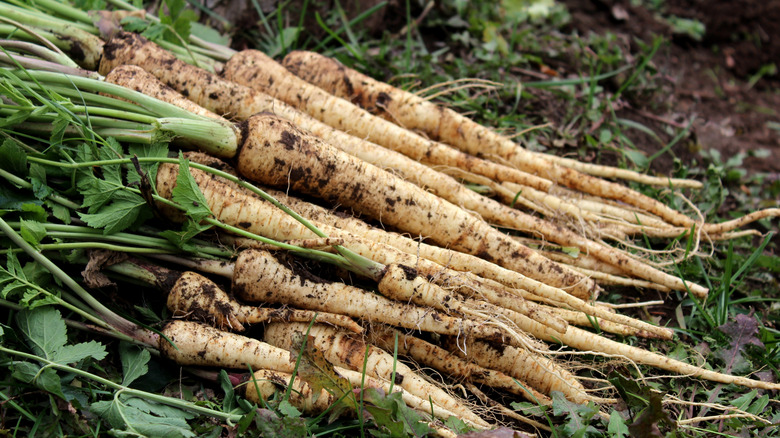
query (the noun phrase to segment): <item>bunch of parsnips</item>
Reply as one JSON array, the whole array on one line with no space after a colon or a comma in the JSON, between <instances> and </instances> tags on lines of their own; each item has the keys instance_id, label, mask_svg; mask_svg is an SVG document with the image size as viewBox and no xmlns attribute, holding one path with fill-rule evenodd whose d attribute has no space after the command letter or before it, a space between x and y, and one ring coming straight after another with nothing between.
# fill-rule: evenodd
<instances>
[{"instance_id":1,"label":"bunch of parsnips","mask_svg":"<svg viewBox=\"0 0 780 438\"><path fill-rule=\"evenodd\" d=\"M39 10L2 3L0 12L14 21L3 44L2 96L7 140L2 148L19 164L3 171L4 178L22 188L26 178L36 178L41 199L57 205L39 226L52 232L62 226L62 241L83 239L70 226L72 216L88 230L103 229L105 239L154 223L165 239L146 237L109 249L153 255L214 277L229 277L233 298L207 277L132 258L105 267L163 289L173 320L161 327L161 336L116 317L106 318L111 327L182 365L254 370L253 383L244 385L247 399L259 401L295 387L297 408L311 413L325 410L349 399L353 387L400 391L408 406L428 414L428 422L454 415L478 430L492 428L496 415L505 415L543 427L495 403L492 411L473 408L397 360L400 356L444 373L486 399L475 385L485 385L548 406L556 390L575 403L614 403L613 392L606 382L581 381L546 343L562 344L576 351L612 357L702 379L766 389L780 389L780 385L710 371L575 326L628 336L671 339L674 331L623 315L596 300L603 284L683 291L704 299L708 289L671 274L605 241L625 242L634 237L687 238L690 245L750 234L736 229L755 220L778 215L780 209L767 209L718 225L700 222L605 177L676 187L698 187L695 181L657 178L526 151L520 145L444 107L361 74L317 53L292 52L279 64L257 50L237 52L195 39L185 46L162 46L114 26L127 18L155 20L139 11L90 14L52 0L37 0ZM266 323L260 340L235 334L256 323ZM302 373L300 363L335 365L331 372ZM578 258L540 249L548 245L579 250ZM3 224L6 235L22 236L29 225ZM470 189L464 182L486 185L497 196L493 199ZM323 271L313 272L298 261L302 257L316 260ZM202 150L168 158L178 148ZM430 423L438 434L450 433L438 423ZM42 236L27 254L41 251ZM331 384L312 383L325 375ZM352 286L349 272L360 277ZM340 269L328 273L327 263Z\"/></svg>"}]
</instances>

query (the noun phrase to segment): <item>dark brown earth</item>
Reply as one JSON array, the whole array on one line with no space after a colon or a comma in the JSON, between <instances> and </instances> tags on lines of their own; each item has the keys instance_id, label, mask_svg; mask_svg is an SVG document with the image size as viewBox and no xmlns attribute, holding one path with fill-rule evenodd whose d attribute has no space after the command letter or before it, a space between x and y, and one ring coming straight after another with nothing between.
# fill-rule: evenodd
<instances>
[{"instance_id":1,"label":"dark brown earth","mask_svg":"<svg viewBox=\"0 0 780 438\"><path fill-rule=\"evenodd\" d=\"M748 157L743 165L750 172L768 172L770 180L780 178L780 130L770 128L770 122L780 122L780 77L765 75L752 84L751 79L766 65L780 61L780 1L742 0L667 0L664 12L656 13L634 6L628 0L564 0L572 15L571 26L582 34L613 32L636 50L636 38L649 42L654 35L663 35L671 39L671 44L664 46L652 61L664 77L663 91L647 102L630 102L631 108L620 115L650 126L661 127L666 123L678 128L684 126L694 117L692 139L676 147L673 152L685 162L697 158L699 150L717 149L725 159L738 153L765 149L771 152L768 157ZM674 33L672 27L662 18L670 15L700 20L707 27L703 41ZM668 171L672 161L671 156L660 157L653 170ZM657 147L657 143L639 141L637 145L652 153Z\"/></svg>"}]
</instances>

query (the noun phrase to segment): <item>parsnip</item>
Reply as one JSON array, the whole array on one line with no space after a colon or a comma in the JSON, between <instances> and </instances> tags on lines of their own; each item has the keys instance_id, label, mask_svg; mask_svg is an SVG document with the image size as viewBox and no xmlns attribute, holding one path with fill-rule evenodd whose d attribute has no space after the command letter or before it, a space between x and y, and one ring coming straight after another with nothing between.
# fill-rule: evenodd
<instances>
[{"instance_id":1,"label":"parsnip","mask_svg":"<svg viewBox=\"0 0 780 438\"><path fill-rule=\"evenodd\" d=\"M174 317L183 318L205 322L223 330L231 329L238 331L244 331L243 324L255 324L273 321L282 322L308 322L315 320L319 322L343 327L355 333L361 333L363 328L348 317L341 315L288 308L268 308L242 305L228 297L226 293L210 280L197 273L189 271L182 274L172 288L168 296L167 303L169 309Z\"/></svg>"},{"instance_id":2,"label":"parsnip","mask_svg":"<svg viewBox=\"0 0 780 438\"><path fill-rule=\"evenodd\" d=\"M350 336L344 331L332 330L328 327L316 324L308 328L305 324L295 323L283 324L275 323L268 326L264 336L265 341L283 348L292 348L291 341L296 335L308 334L310 340L324 354L325 358L334 364L378 378L389 379L394 375L396 384L413 394L424 399L429 398L435 403L455 413L461 418L484 427L490 426L460 402L436 386L424 380L408 367L400 362L394 361L392 356L373 346L366 344L363 340Z\"/></svg>"}]
</instances>

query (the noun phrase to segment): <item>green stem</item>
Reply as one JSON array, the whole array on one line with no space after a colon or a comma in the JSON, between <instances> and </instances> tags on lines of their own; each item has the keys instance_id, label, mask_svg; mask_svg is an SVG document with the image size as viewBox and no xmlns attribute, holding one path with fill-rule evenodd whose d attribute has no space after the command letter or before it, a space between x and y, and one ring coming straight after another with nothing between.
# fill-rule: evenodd
<instances>
[{"instance_id":1,"label":"green stem","mask_svg":"<svg viewBox=\"0 0 780 438\"><path fill-rule=\"evenodd\" d=\"M78 65L69 58L61 53L45 48L33 43L16 40L0 40L0 45L4 50L8 48L19 50L38 57L44 60L72 68L78 68Z\"/></svg>"},{"instance_id":2,"label":"green stem","mask_svg":"<svg viewBox=\"0 0 780 438\"><path fill-rule=\"evenodd\" d=\"M195 270L206 273L213 274L232 279L235 265L224 261L215 259L191 258L168 254L164 254L162 255L153 255L152 258L165 261L165 262L174 263L184 267L190 270Z\"/></svg>"},{"instance_id":3,"label":"green stem","mask_svg":"<svg viewBox=\"0 0 780 438\"><path fill-rule=\"evenodd\" d=\"M103 239L120 243L134 244L137 246L143 246L160 248L165 249L178 249L167 240L162 238L153 237L145 235L122 232L106 235L100 230L85 226L69 225L49 223L42 223L48 232L47 235L53 236L57 235L66 238L72 237L77 238L81 237L93 239ZM197 248L199 253L222 257L232 257L234 252L217 248L203 244L190 241ZM21 224L17 222L8 222L13 228L18 229ZM150 230L151 233L157 233L159 230Z\"/></svg>"},{"instance_id":4,"label":"green stem","mask_svg":"<svg viewBox=\"0 0 780 438\"><path fill-rule=\"evenodd\" d=\"M57 304L75 313L97 325L106 329L111 329L111 326L104 321L82 308L63 299L41 287L22 278L16 277L15 280L24 284L29 288L36 290L50 298L54 299ZM77 299L72 301L77 302Z\"/></svg>"},{"instance_id":5,"label":"green stem","mask_svg":"<svg viewBox=\"0 0 780 438\"><path fill-rule=\"evenodd\" d=\"M237 234L285 249L292 250L301 255L310 254L320 260L337 264L359 274L375 280L380 279L384 265L364 257L340 245L334 247L348 263L346 264L335 255L331 253L302 248L262 237L244 230L223 223L214 219L208 219L209 223ZM231 174L206 166L195 163L190 163L191 167L222 177L247 189L273 204L300 222L319 237L329 237L304 218L290 209L268 194L253 185L246 182ZM130 159L99 160L95 161L75 163L63 163L30 156L29 161L53 166L74 169L78 168L130 163ZM178 164L178 159L172 158L138 157L138 162L153 162ZM178 209L184 208L167 199L154 195L154 199ZM137 189L123 187L124 189L140 193Z\"/></svg>"},{"instance_id":6,"label":"green stem","mask_svg":"<svg viewBox=\"0 0 780 438\"><path fill-rule=\"evenodd\" d=\"M105 268L114 272L133 279L138 280L148 285L156 287L167 283L172 274L182 274L179 272L157 266L155 266L153 270L146 268L133 258L110 266ZM166 289L162 292L168 292Z\"/></svg>"},{"instance_id":7,"label":"green stem","mask_svg":"<svg viewBox=\"0 0 780 438\"><path fill-rule=\"evenodd\" d=\"M18 55L11 56L6 53L0 53L0 62L9 64L10 65L18 65L26 69L40 70L61 72L65 74L89 77L97 74L82 69L64 66L60 64L29 57Z\"/></svg>"},{"instance_id":8,"label":"green stem","mask_svg":"<svg viewBox=\"0 0 780 438\"><path fill-rule=\"evenodd\" d=\"M89 104L90 109L94 106L98 106L127 112L131 112L138 115L142 115L154 117L155 114L136 104L111 97L92 93L84 93L72 87L68 87L48 84L47 87L61 95L71 98L75 101Z\"/></svg>"},{"instance_id":9,"label":"green stem","mask_svg":"<svg viewBox=\"0 0 780 438\"><path fill-rule=\"evenodd\" d=\"M104 318L107 323L120 333L136 338L139 327L135 324L121 317L106 307L91 295L81 286L61 269L39 251L34 248L28 243L17 233L0 217L0 230L15 244L23 249L32 258L51 273L85 302Z\"/></svg>"},{"instance_id":10,"label":"green stem","mask_svg":"<svg viewBox=\"0 0 780 438\"><path fill-rule=\"evenodd\" d=\"M3 169L0 169L0 176L6 179L18 187L28 189L32 189L33 185L29 182ZM49 194L48 198L57 203L63 206L73 210L77 210L81 206L59 195L53 194Z\"/></svg>"},{"instance_id":11,"label":"green stem","mask_svg":"<svg viewBox=\"0 0 780 438\"><path fill-rule=\"evenodd\" d=\"M210 118L208 122L201 120L191 120L183 118L162 118L155 121L156 126L165 131L173 133L177 138L181 138L186 142L196 144L198 148L212 155L222 158L233 158L237 152L238 146L238 138L234 126L230 124L224 124Z\"/></svg>"},{"instance_id":12,"label":"green stem","mask_svg":"<svg viewBox=\"0 0 780 438\"><path fill-rule=\"evenodd\" d=\"M76 119L84 123L89 121L93 127L108 127L117 129L134 130L149 130L157 120L155 117L128 113L120 110L97 107L87 107L78 105L68 107ZM43 109L41 107L35 106L3 105L0 108L0 115L10 116L19 111L30 111ZM32 115L26 119L33 122L42 122L51 123L57 120L60 116L50 113L41 113Z\"/></svg>"},{"instance_id":13,"label":"green stem","mask_svg":"<svg viewBox=\"0 0 780 438\"><path fill-rule=\"evenodd\" d=\"M3 17L0 21L0 35L12 36L17 39L42 44L52 50L63 54L62 49L70 49L69 43L60 41L55 34L39 29L33 29L23 24Z\"/></svg>"},{"instance_id":14,"label":"green stem","mask_svg":"<svg viewBox=\"0 0 780 438\"><path fill-rule=\"evenodd\" d=\"M101 249L118 252L123 252L137 254L169 254L171 251L167 249L161 249L137 247L123 246L100 242L93 242L63 242L51 244L39 244L38 248L43 251L79 249ZM8 249L0 250L0 254L5 254L11 252L24 252L24 250L18 248L16 249Z\"/></svg>"},{"instance_id":15,"label":"green stem","mask_svg":"<svg viewBox=\"0 0 780 438\"><path fill-rule=\"evenodd\" d=\"M319 260L326 261L344 268L349 268L344 259L338 255L318 250L310 249L306 249L257 235L245 230L222 222L213 218L206 218L204 221L216 227L229 231L230 233L249 238L267 244L276 246L282 249L295 252L304 255L315 257Z\"/></svg>"},{"instance_id":16,"label":"green stem","mask_svg":"<svg viewBox=\"0 0 780 438\"><path fill-rule=\"evenodd\" d=\"M145 130L138 131L126 129L106 128L98 127L87 132L91 132L103 138L112 137L121 142L127 142L143 144L150 144L161 141L170 140L163 138L160 132ZM20 131L39 134L44 133L50 134L53 129L51 122L47 123L25 122L20 123L15 126ZM83 130L86 126L76 126L70 125L65 130L66 134L77 136L73 138L68 137L67 140L88 141L95 141L90 137L85 136Z\"/></svg>"},{"instance_id":17,"label":"green stem","mask_svg":"<svg viewBox=\"0 0 780 438\"><path fill-rule=\"evenodd\" d=\"M68 373L75 374L104 385L117 391L122 393L182 409L220 419L224 421L232 422L236 422L240 420L242 416L235 414L231 414L210 409L184 400L160 395L131 388L117 383L89 372L63 364L56 363L41 357L27 353L0 346L0 351L12 355L44 364L44 368L51 368Z\"/></svg>"},{"instance_id":18,"label":"green stem","mask_svg":"<svg viewBox=\"0 0 780 438\"><path fill-rule=\"evenodd\" d=\"M29 70L25 74L44 84L56 84L72 88L74 86L81 90L96 93L103 93L129 100L155 115L159 117L171 117L213 122L213 120L202 116L197 115L176 106L145 95L141 93L115 84L93 79L42 71L37 71Z\"/></svg>"},{"instance_id":19,"label":"green stem","mask_svg":"<svg viewBox=\"0 0 780 438\"><path fill-rule=\"evenodd\" d=\"M51 11L68 18L69 20L78 22L90 26L94 26L92 19L88 13L82 10L72 7L67 2L48 0L35 0L36 6L48 8Z\"/></svg>"},{"instance_id":20,"label":"green stem","mask_svg":"<svg viewBox=\"0 0 780 438\"><path fill-rule=\"evenodd\" d=\"M0 9L4 17L11 18L22 23L43 28L50 28L53 30L60 30L70 28L78 29L82 32L89 32L94 29L94 25L74 22L55 17L48 13L34 8L24 8L12 5L4 2L0 2Z\"/></svg>"},{"instance_id":21,"label":"green stem","mask_svg":"<svg viewBox=\"0 0 780 438\"><path fill-rule=\"evenodd\" d=\"M74 22L69 22L55 18L37 11L17 8L5 3L0 3L0 17L16 21L28 26L42 29L54 34L54 38L50 41L59 47L69 51L74 57L77 56L81 59L76 59L84 67L90 69L96 69L102 54L103 41L91 32L97 32L95 26L89 26Z\"/></svg>"}]
</instances>

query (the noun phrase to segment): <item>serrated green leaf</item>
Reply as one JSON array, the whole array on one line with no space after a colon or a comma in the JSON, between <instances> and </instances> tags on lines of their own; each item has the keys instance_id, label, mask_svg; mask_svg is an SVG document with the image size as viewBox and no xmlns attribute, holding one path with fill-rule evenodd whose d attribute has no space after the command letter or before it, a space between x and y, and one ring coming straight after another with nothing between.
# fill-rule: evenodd
<instances>
[{"instance_id":1,"label":"serrated green leaf","mask_svg":"<svg viewBox=\"0 0 780 438\"><path fill-rule=\"evenodd\" d=\"M11 366L13 378L25 383L32 383L40 370L41 367L39 365L29 362L16 362Z\"/></svg>"},{"instance_id":2,"label":"serrated green leaf","mask_svg":"<svg viewBox=\"0 0 780 438\"><path fill-rule=\"evenodd\" d=\"M425 436L432 432L427 422L422 415L407 406L403 400L401 392L394 392L388 395L381 391L374 388L369 388L365 390L363 397L370 405L363 406L373 417L375 422L380 426L385 428L389 431L391 436Z\"/></svg>"},{"instance_id":3,"label":"serrated green leaf","mask_svg":"<svg viewBox=\"0 0 780 438\"><path fill-rule=\"evenodd\" d=\"M33 383L39 388L49 393L57 396L65 400L65 396L62 391L62 385L61 380L54 369L48 368L41 371L35 378Z\"/></svg>"},{"instance_id":4,"label":"serrated green leaf","mask_svg":"<svg viewBox=\"0 0 780 438\"><path fill-rule=\"evenodd\" d=\"M14 189L4 178L0 183L0 209L7 211L18 211L22 210L23 206L29 203L41 202L33 197L28 191L22 191Z\"/></svg>"},{"instance_id":5,"label":"serrated green leaf","mask_svg":"<svg viewBox=\"0 0 780 438\"><path fill-rule=\"evenodd\" d=\"M88 180L83 180L79 190L83 196L82 207L88 207L89 214L93 214L101 209L104 205L113 200L120 200L115 198L121 197L123 201L133 199L133 194L125 194L122 187L106 181L95 178Z\"/></svg>"},{"instance_id":6,"label":"serrated green leaf","mask_svg":"<svg viewBox=\"0 0 780 438\"><path fill-rule=\"evenodd\" d=\"M598 412L598 408L592 402L587 405L583 405L569 401L561 392L555 391L551 393L553 404L553 414L557 416L566 416L566 421L562 429L562 431L567 437L578 438L586 436L587 434L598 433L597 429L590 425L590 421Z\"/></svg>"},{"instance_id":7,"label":"serrated green leaf","mask_svg":"<svg viewBox=\"0 0 780 438\"><path fill-rule=\"evenodd\" d=\"M105 401L94 403L90 406L91 410L105 420L122 435L180 437L186 438L195 436L185 419L180 416L172 416L170 410L164 410L168 416L157 416L138 408L137 406L148 408L151 404L141 401L144 403L137 402L137 398L128 399L133 405L125 404L116 397L111 402Z\"/></svg>"},{"instance_id":8,"label":"serrated green leaf","mask_svg":"<svg viewBox=\"0 0 780 438\"><path fill-rule=\"evenodd\" d=\"M458 434L463 434L471 432L471 428L461 419L454 416L451 416L444 421L445 426L451 430L455 431Z\"/></svg>"},{"instance_id":9,"label":"serrated green leaf","mask_svg":"<svg viewBox=\"0 0 780 438\"><path fill-rule=\"evenodd\" d=\"M271 411L264 409L258 409L258 414L255 418L254 424L261 436L265 437L288 438L301 438L310 436L306 419L302 418L298 418L281 416L276 415Z\"/></svg>"},{"instance_id":10,"label":"serrated green leaf","mask_svg":"<svg viewBox=\"0 0 780 438\"><path fill-rule=\"evenodd\" d=\"M145 31L150 25L150 23L142 18L133 16L128 16L119 21L125 31L132 32L141 33Z\"/></svg>"},{"instance_id":11,"label":"serrated green leaf","mask_svg":"<svg viewBox=\"0 0 780 438\"><path fill-rule=\"evenodd\" d=\"M144 375L148 372L148 363L151 357L149 351L127 343L122 343L120 346L120 354L123 372L123 378L122 385L128 386L138 378Z\"/></svg>"},{"instance_id":12,"label":"serrated green leaf","mask_svg":"<svg viewBox=\"0 0 780 438\"><path fill-rule=\"evenodd\" d=\"M29 171L30 181L33 186L33 193L37 199L43 199L50 195L53 191L47 184L47 177L46 170L43 166L33 163L30 167Z\"/></svg>"},{"instance_id":13,"label":"serrated green leaf","mask_svg":"<svg viewBox=\"0 0 780 438\"><path fill-rule=\"evenodd\" d=\"M106 357L107 353L103 345L96 341L90 341L72 345L67 345L58 350L53 360L58 363L65 364L73 363L81 361L83 359L90 357L96 360L100 360Z\"/></svg>"},{"instance_id":14,"label":"serrated green leaf","mask_svg":"<svg viewBox=\"0 0 780 438\"><path fill-rule=\"evenodd\" d=\"M19 302L19 304L28 309L33 309L38 307L51 305L59 303L59 300L53 295L49 293L45 293L37 289L26 287Z\"/></svg>"},{"instance_id":15,"label":"serrated green leaf","mask_svg":"<svg viewBox=\"0 0 780 438\"><path fill-rule=\"evenodd\" d=\"M128 147L128 154L132 156L136 156L140 158L167 158L169 149L167 143L155 143L150 145L138 145L134 144ZM141 169L145 172L151 184L155 183L159 163L144 162L140 164ZM140 175L135 170L128 172L127 180L130 183L140 182Z\"/></svg>"},{"instance_id":16,"label":"serrated green leaf","mask_svg":"<svg viewBox=\"0 0 780 438\"><path fill-rule=\"evenodd\" d=\"M0 146L0 156L4 158L0 162L0 167L18 176L26 176L28 172L27 165L27 156L25 152L16 142L11 139L6 139Z\"/></svg>"},{"instance_id":17,"label":"serrated green leaf","mask_svg":"<svg viewBox=\"0 0 780 438\"><path fill-rule=\"evenodd\" d=\"M128 398L125 402L127 406L130 406L140 410L146 413L154 414L161 417L184 419L184 420L193 418L196 416L189 412L183 410L176 407L154 402L140 398L135 397L131 398Z\"/></svg>"},{"instance_id":18,"label":"serrated green leaf","mask_svg":"<svg viewBox=\"0 0 780 438\"><path fill-rule=\"evenodd\" d=\"M28 287L27 285L21 282L17 281L12 281L5 286L0 292L0 296L4 299L7 299L17 293L25 291Z\"/></svg>"},{"instance_id":19,"label":"serrated green leaf","mask_svg":"<svg viewBox=\"0 0 780 438\"><path fill-rule=\"evenodd\" d=\"M189 161L179 152L179 167L176 184L172 191L172 197L173 201L185 208L185 214L195 222L198 223L204 219L212 215L207 202L199 187L192 176L189 169Z\"/></svg>"},{"instance_id":20,"label":"serrated green leaf","mask_svg":"<svg viewBox=\"0 0 780 438\"><path fill-rule=\"evenodd\" d=\"M18 327L25 337L30 348L36 355L49 360L53 360L57 351L63 347L67 340L65 323L59 311L51 307L46 307L28 311L26 310L18 313L16 318Z\"/></svg>"},{"instance_id":21,"label":"serrated green leaf","mask_svg":"<svg viewBox=\"0 0 780 438\"><path fill-rule=\"evenodd\" d=\"M99 360L104 358L107 354L103 345L95 341L71 345L65 345L67 340L67 331L65 323L59 311L51 307L43 307L32 310L26 310L19 312L16 319L19 328L25 337L30 348L36 355L53 362L64 364L77 362L89 357Z\"/></svg>"},{"instance_id":22,"label":"serrated green leaf","mask_svg":"<svg viewBox=\"0 0 780 438\"><path fill-rule=\"evenodd\" d=\"M617 411L613 411L610 416L608 427L608 432L611 437L620 438L629 436L628 426L625 421L625 420Z\"/></svg>"},{"instance_id":23,"label":"serrated green leaf","mask_svg":"<svg viewBox=\"0 0 780 438\"><path fill-rule=\"evenodd\" d=\"M295 418L299 417L303 414L287 400L282 400L279 404L277 408L278 410L283 416Z\"/></svg>"},{"instance_id":24,"label":"serrated green leaf","mask_svg":"<svg viewBox=\"0 0 780 438\"><path fill-rule=\"evenodd\" d=\"M50 286L54 278L49 270L41 264L35 261L30 261L23 266L22 270L25 277L29 282L41 287L45 288Z\"/></svg>"},{"instance_id":25,"label":"serrated green leaf","mask_svg":"<svg viewBox=\"0 0 780 438\"><path fill-rule=\"evenodd\" d=\"M159 17L162 18L164 17L172 21L176 19L185 7L187 3L183 0L164 0L164 7L162 4L159 9ZM167 10L164 8L167 7Z\"/></svg>"},{"instance_id":26,"label":"serrated green leaf","mask_svg":"<svg viewBox=\"0 0 780 438\"><path fill-rule=\"evenodd\" d=\"M116 398L111 401L100 401L90 405L90 410L95 414L99 416L108 422L112 428L124 428L124 422L121 411L121 406Z\"/></svg>"},{"instance_id":27,"label":"serrated green leaf","mask_svg":"<svg viewBox=\"0 0 780 438\"><path fill-rule=\"evenodd\" d=\"M63 385L61 388L66 400L72 404L77 410L85 409L89 404L89 399L84 388L76 387L69 385Z\"/></svg>"},{"instance_id":28,"label":"serrated green leaf","mask_svg":"<svg viewBox=\"0 0 780 438\"><path fill-rule=\"evenodd\" d=\"M20 235L24 240L35 247L37 247L40 242L47 234L46 229L44 224L40 222L21 219L20 222Z\"/></svg>"},{"instance_id":29,"label":"serrated green leaf","mask_svg":"<svg viewBox=\"0 0 780 438\"><path fill-rule=\"evenodd\" d=\"M186 251L195 250L192 246L187 243L198 234L211 228L211 225L205 224L207 225L196 224L190 220L185 223L181 231L166 230L166 231L159 233L159 236L165 238L178 247Z\"/></svg>"},{"instance_id":30,"label":"serrated green leaf","mask_svg":"<svg viewBox=\"0 0 780 438\"><path fill-rule=\"evenodd\" d=\"M44 201L45 205L49 207L53 216L57 219L66 224L66 225L71 223L71 214L70 210L66 207L62 205L56 203L49 200Z\"/></svg>"},{"instance_id":31,"label":"serrated green leaf","mask_svg":"<svg viewBox=\"0 0 780 438\"><path fill-rule=\"evenodd\" d=\"M123 230L131 226L136 220L146 204L144 200L138 195L136 201L124 200L113 202L99 212L94 214L86 213L79 213L80 218L92 227L104 229L104 234L112 234Z\"/></svg>"},{"instance_id":32,"label":"serrated green leaf","mask_svg":"<svg viewBox=\"0 0 780 438\"><path fill-rule=\"evenodd\" d=\"M176 19L173 24L174 31L185 41L189 38L191 31L191 24L198 19L197 15L194 10L189 9L185 9ZM174 41L180 41L177 37Z\"/></svg>"},{"instance_id":33,"label":"serrated green leaf","mask_svg":"<svg viewBox=\"0 0 780 438\"><path fill-rule=\"evenodd\" d=\"M44 222L48 219L48 215L43 206L39 203L28 202L21 205L19 210L23 213L23 217L40 222Z\"/></svg>"},{"instance_id":34,"label":"serrated green leaf","mask_svg":"<svg viewBox=\"0 0 780 438\"><path fill-rule=\"evenodd\" d=\"M65 397L62 391L62 387L60 379L52 368L42 369L39 365L29 362L18 362L13 364L12 369L12 377L22 382L32 384L39 388L64 399Z\"/></svg>"},{"instance_id":35,"label":"serrated green leaf","mask_svg":"<svg viewBox=\"0 0 780 438\"><path fill-rule=\"evenodd\" d=\"M49 140L51 145L60 145L62 142L67 128L70 124L70 120L62 117L57 117L52 124L52 129Z\"/></svg>"},{"instance_id":36,"label":"serrated green leaf","mask_svg":"<svg viewBox=\"0 0 780 438\"><path fill-rule=\"evenodd\" d=\"M225 412L229 412L233 411L236 407L236 400L235 391L232 383L227 373L224 369L221 369L218 376L219 383L221 388L225 394L223 400L222 407Z\"/></svg>"},{"instance_id":37,"label":"serrated green leaf","mask_svg":"<svg viewBox=\"0 0 780 438\"><path fill-rule=\"evenodd\" d=\"M0 268L0 282L11 281L18 278L21 279L26 280L26 275L21 266L14 252L9 252L6 257L6 264L5 268Z\"/></svg>"},{"instance_id":38,"label":"serrated green leaf","mask_svg":"<svg viewBox=\"0 0 780 438\"><path fill-rule=\"evenodd\" d=\"M168 28L163 24L151 24L142 32L142 36L152 41L156 41L162 39L164 35Z\"/></svg>"}]
</instances>

